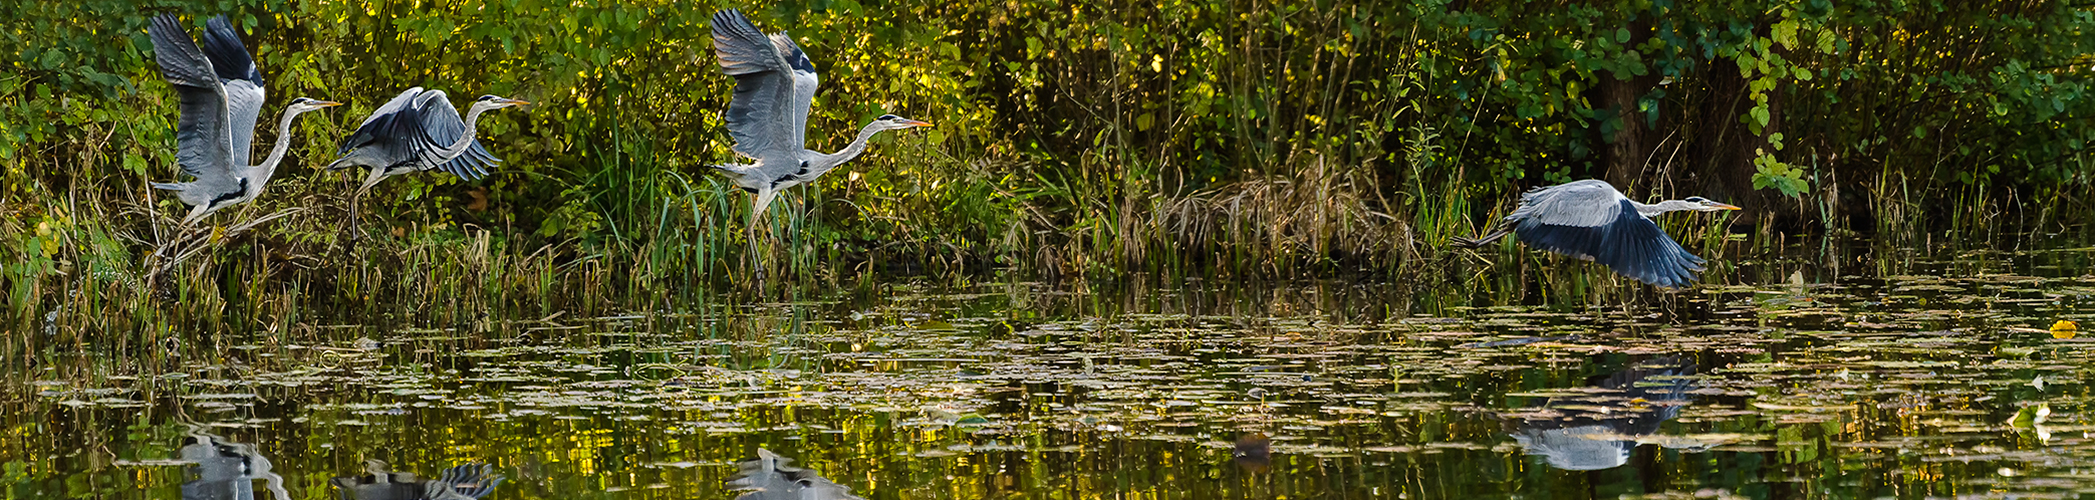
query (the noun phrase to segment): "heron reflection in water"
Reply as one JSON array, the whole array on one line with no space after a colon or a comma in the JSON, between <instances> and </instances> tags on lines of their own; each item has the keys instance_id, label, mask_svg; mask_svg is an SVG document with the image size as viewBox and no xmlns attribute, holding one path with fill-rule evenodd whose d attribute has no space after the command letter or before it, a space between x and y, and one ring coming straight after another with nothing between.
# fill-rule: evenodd
<instances>
[{"instance_id":1,"label":"heron reflection in water","mask_svg":"<svg viewBox=\"0 0 2095 500\"><path fill-rule=\"evenodd\" d=\"M373 459L365 461L365 475L333 478L330 482L343 500L476 500L488 495L506 478L494 473L492 465L471 463L452 467L443 471L438 478L420 482L414 473L390 471L386 462Z\"/></svg>"},{"instance_id":2,"label":"heron reflection in water","mask_svg":"<svg viewBox=\"0 0 2095 500\"><path fill-rule=\"evenodd\" d=\"M255 500L254 480L263 480L266 489L277 499L287 500L291 498L284 486L283 478L272 471L272 463L252 445L230 442L219 436L207 432L201 424L185 423L184 445L177 450L181 460L191 464L188 468L189 480L181 485L182 499L187 500Z\"/></svg>"},{"instance_id":3,"label":"heron reflection in water","mask_svg":"<svg viewBox=\"0 0 2095 500\"><path fill-rule=\"evenodd\" d=\"M1554 468L1580 471L1609 469L1626 464L1640 439L1656 436L1662 423L1677 417L1681 408L1692 403L1690 392L1697 388L1694 363L1679 358L1667 357L1639 363L1590 384L1599 390L1551 397L1544 405L1552 416L1524 418L1508 421L1512 436L1529 454L1542 456ZM1691 451L1702 451L1690 446Z\"/></svg>"},{"instance_id":4,"label":"heron reflection in water","mask_svg":"<svg viewBox=\"0 0 2095 500\"><path fill-rule=\"evenodd\" d=\"M818 472L800 467L786 465L793 460L760 448L756 459L737 463L738 471L726 484L732 489L743 492L735 500L865 500L850 493L850 488L833 482L820 476Z\"/></svg>"}]
</instances>

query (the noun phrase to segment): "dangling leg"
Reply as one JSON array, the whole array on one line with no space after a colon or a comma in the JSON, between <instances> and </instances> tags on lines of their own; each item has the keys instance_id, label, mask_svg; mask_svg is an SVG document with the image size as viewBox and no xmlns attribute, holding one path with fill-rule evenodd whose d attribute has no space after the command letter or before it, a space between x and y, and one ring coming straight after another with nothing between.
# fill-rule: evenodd
<instances>
[{"instance_id":1,"label":"dangling leg","mask_svg":"<svg viewBox=\"0 0 2095 500\"><path fill-rule=\"evenodd\" d=\"M1495 241L1503 237L1512 232L1512 226L1510 224L1501 226L1495 230L1483 236L1474 239L1458 237L1450 237L1451 244L1458 247L1473 248L1477 248Z\"/></svg>"},{"instance_id":2,"label":"dangling leg","mask_svg":"<svg viewBox=\"0 0 2095 500\"><path fill-rule=\"evenodd\" d=\"M151 256L163 258L169 256L168 250L180 246L189 240L196 229L193 224L208 214L207 205L194 205L192 210L185 216L172 239L162 242L159 247Z\"/></svg>"},{"instance_id":3,"label":"dangling leg","mask_svg":"<svg viewBox=\"0 0 2095 500\"><path fill-rule=\"evenodd\" d=\"M361 229L360 216L360 200L373 187L386 176L384 167L378 167L372 169L360 187L352 196L350 212L350 221L352 232L350 241L353 243L365 235Z\"/></svg>"},{"instance_id":4,"label":"dangling leg","mask_svg":"<svg viewBox=\"0 0 2095 500\"><path fill-rule=\"evenodd\" d=\"M760 283L763 279L765 266L759 250L759 242L756 235L756 230L759 223L762 219L761 215L775 198L779 192L769 187L765 187L758 190L752 204L752 209L749 230L750 245L752 257L751 263L755 271L756 280Z\"/></svg>"}]
</instances>

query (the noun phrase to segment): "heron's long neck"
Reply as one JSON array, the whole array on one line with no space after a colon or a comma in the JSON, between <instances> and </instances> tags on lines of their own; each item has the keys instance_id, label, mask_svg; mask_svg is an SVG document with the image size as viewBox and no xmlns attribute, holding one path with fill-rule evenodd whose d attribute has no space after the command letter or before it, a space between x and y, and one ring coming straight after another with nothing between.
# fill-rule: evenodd
<instances>
[{"instance_id":1,"label":"heron's long neck","mask_svg":"<svg viewBox=\"0 0 2095 500\"><path fill-rule=\"evenodd\" d=\"M1668 200L1655 204L1645 204L1631 200L1641 215L1647 218L1666 213L1675 211L1692 210L1696 207L1694 204L1681 200Z\"/></svg>"},{"instance_id":2,"label":"heron's long neck","mask_svg":"<svg viewBox=\"0 0 2095 500\"><path fill-rule=\"evenodd\" d=\"M437 153L442 158L447 161L463 153L475 141L477 120L480 115L491 108L475 105L469 109L465 119L465 130L455 142Z\"/></svg>"},{"instance_id":3,"label":"heron's long neck","mask_svg":"<svg viewBox=\"0 0 2095 500\"><path fill-rule=\"evenodd\" d=\"M836 152L822 157L824 165L811 165L811 170L818 168L825 171L846 162L862 154L866 148L871 137L883 130L875 128L876 122L867 125L859 132L854 141L845 148Z\"/></svg>"},{"instance_id":4,"label":"heron's long neck","mask_svg":"<svg viewBox=\"0 0 2095 500\"><path fill-rule=\"evenodd\" d=\"M290 129L295 118L303 112L293 108L287 108L281 116L275 142L270 153L263 162L250 168L253 176L260 182L255 182L254 186L261 186L269 180L276 168L287 152L290 138Z\"/></svg>"}]
</instances>

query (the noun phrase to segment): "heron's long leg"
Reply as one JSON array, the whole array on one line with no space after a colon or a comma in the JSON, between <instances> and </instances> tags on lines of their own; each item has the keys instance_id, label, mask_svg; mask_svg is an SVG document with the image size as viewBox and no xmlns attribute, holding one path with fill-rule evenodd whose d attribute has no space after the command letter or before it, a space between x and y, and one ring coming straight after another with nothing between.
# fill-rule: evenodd
<instances>
[{"instance_id":1,"label":"heron's long leg","mask_svg":"<svg viewBox=\"0 0 2095 500\"><path fill-rule=\"evenodd\" d=\"M208 212L209 203L194 206L190 212L185 217L181 224L186 227L195 225L194 223L204 217Z\"/></svg>"},{"instance_id":2,"label":"heron's long leg","mask_svg":"<svg viewBox=\"0 0 2095 500\"><path fill-rule=\"evenodd\" d=\"M360 187L352 196L350 214L350 223L352 231L352 242L364 236L360 221L360 199L380 181L386 177L384 167L375 167L369 173Z\"/></svg>"},{"instance_id":3,"label":"heron's long leg","mask_svg":"<svg viewBox=\"0 0 2095 500\"><path fill-rule=\"evenodd\" d=\"M762 257L761 246L763 242L758 239L757 233L758 225L762 220L761 214L765 211L768 205L779 193L775 190L767 187L758 190L752 203L752 210L749 225L749 244L751 259L751 265L755 270L755 279L760 288L763 279L765 266Z\"/></svg>"},{"instance_id":4,"label":"heron's long leg","mask_svg":"<svg viewBox=\"0 0 2095 500\"><path fill-rule=\"evenodd\" d=\"M1490 233L1474 239L1458 237L1451 238L1451 243L1456 246L1470 248L1477 248L1495 241L1511 233L1513 229L1509 225L1502 226Z\"/></svg>"},{"instance_id":5,"label":"heron's long leg","mask_svg":"<svg viewBox=\"0 0 2095 500\"><path fill-rule=\"evenodd\" d=\"M779 193L774 189L767 188L759 190L757 194L752 207L751 222L752 228L756 224L770 203L776 198Z\"/></svg>"}]
</instances>

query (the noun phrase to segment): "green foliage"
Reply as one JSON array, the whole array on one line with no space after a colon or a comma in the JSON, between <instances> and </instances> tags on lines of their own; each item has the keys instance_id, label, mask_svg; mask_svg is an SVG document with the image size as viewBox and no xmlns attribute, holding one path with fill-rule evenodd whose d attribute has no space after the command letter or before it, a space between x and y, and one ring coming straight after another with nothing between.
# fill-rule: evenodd
<instances>
[{"instance_id":1,"label":"green foliage","mask_svg":"<svg viewBox=\"0 0 2095 500\"><path fill-rule=\"evenodd\" d=\"M1786 197L1797 198L1810 187L1804 179L1804 170L1776 160L1773 156L1762 153L1754 159L1756 170L1752 178L1754 189L1774 189Z\"/></svg>"},{"instance_id":2,"label":"green foliage","mask_svg":"<svg viewBox=\"0 0 2095 500\"><path fill-rule=\"evenodd\" d=\"M1721 199L1748 197L1747 187L1809 197L1828 179L1911 179L1920 188L1957 185L1999 194L2085 193L2095 100L2087 94L2095 20L2068 2L1867 2L1835 8L1828 0L1612 0L1541 9L1524 2L1276 2L909 1L871 5L845 0L766 5L506 0L461 3L224 1L190 3L32 0L1 12L0 66L0 210L14 222L77 214L56 241L84 241L89 227L141 254L161 237L148 215L181 209L144 183L174 177L173 94L159 78L143 28L155 13L181 13L193 27L214 12L232 16L270 83L270 113L296 95L351 103L302 120L290 139L294 155L262 201L215 219L229 223L295 206L317 208L307 225L270 231L266 238L304 252L346 247L340 222L353 176L314 172L365 113L410 85L446 89L456 101L487 93L540 103L483 117L481 139L506 162L490 179L469 183L433 174L389 179L361 206L382 250L398 253L418 240L499 228L500 247L562 266L614 254L646 259L656 280L742 267L747 197L725 188L702 166L736 161L720 119L734 82L719 73L711 52L709 16L718 7L744 7L765 30L788 29L823 73L809 125L811 149L837 150L872 117L891 112L939 123L937 128L882 135L869 154L786 200L793 233L766 248L835 271L888 254L1084 271L1229 262L1228 269L1340 269L1344 260L1392 267L1471 225L1500 198L1539 183L1608 176L1699 181L1678 188ZM48 270L33 223L4 226L9 290L39 290L26 281L67 279ZM1244 200L1300 204L1247 211Z\"/></svg>"}]
</instances>

